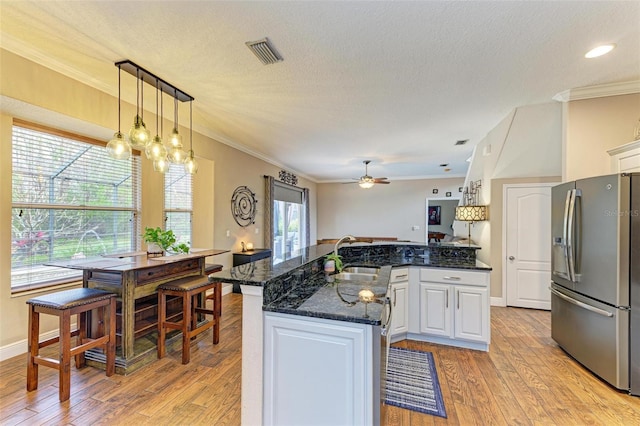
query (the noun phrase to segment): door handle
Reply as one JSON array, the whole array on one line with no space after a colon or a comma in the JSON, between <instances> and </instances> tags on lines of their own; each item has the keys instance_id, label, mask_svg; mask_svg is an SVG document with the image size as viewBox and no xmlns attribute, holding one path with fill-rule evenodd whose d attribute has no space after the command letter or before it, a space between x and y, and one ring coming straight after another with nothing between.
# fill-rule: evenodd
<instances>
[{"instance_id":1,"label":"door handle","mask_svg":"<svg viewBox=\"0 0 640 426\"><path fill-rule=\"evenodd\" d=\"M607 317L613 317L614 314L605 310L598 308L572 298L550 287L549 286L549 290L555 295L563 299L568 302L580 307L588 310L597 314Z\"/></svg>"},{"instance_id":2,"label":"door handle","mask_svg":"<svg viewBox=\"0 0 640 426\"><path fill-rule=\"evenodd\" d=\"M515 258L514 256L509 256L508 259L512 261L516 259Z\"/></svg>"}]
</instances>

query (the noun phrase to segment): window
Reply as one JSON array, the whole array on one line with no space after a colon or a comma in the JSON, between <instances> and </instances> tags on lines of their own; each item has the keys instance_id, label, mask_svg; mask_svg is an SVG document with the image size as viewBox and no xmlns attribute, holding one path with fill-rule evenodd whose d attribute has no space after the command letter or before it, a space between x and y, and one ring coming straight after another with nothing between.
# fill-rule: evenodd
<instances>
[{"instance_id":1,"label":"window","mask_svg":"<svg viewBox=\"0 0 640 426\"><path fill-rule=\"evenodd\" d=\"M271 201L271 213L266 222L266 227L269 232L271 240L268 245L272 250L274 264L288 259L297 254L299 250L309 245L309 231L308 190L276 181L271 177L267 175L267 202Z\"/></svg>"},{"instance_id":2,"label":"window","mask_svg":"<svg viewBox=\"0 0 640 426\"><path fill-rule=\"evenodd\" d=\"M140 180L140 157L135 155L126 161L112 159L101 142L17 121L13 124L12 149L12 212L11 283L12 291L20 291L80 279L81 272L47 265L52 262L74 258L93 258L112 253L132 251L137 248L139 229L138 220Z\"/></svg>"},{"instance_id":3,"label":"window","mask_svg":"<svg viewBox=\"0 0 640 426\"><path fill-rule=\"evenodd\" d=\"M183 243L191 245L191 239L192 231L191 227L192 219L192 175L185 172L183 164L171 164L168 171L165 174L165 230L173 230L176 236L177 243Z\"/></svg>"}]
</instances>

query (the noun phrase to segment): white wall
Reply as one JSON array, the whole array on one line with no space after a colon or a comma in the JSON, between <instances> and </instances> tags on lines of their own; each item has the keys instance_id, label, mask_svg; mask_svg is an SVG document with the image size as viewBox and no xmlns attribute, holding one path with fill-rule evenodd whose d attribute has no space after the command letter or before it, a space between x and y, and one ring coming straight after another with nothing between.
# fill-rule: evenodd
<instances>
[{"instance_id":1,"label":"white wall","mask_svg":"<svg viewBox=\"0 0 640 426\"><path fill-rule=\"evenodd\" d=\"M426 242L426 210L425 206L426 198L433 195L433 189L438 189L438 195L443 196L448 192L452 192L452 197L458 194L458 188L462 186L463 178L451 178L447 179L399 180L392 181L389 185L376 185L370 189L362 189L356 184L348 184L334 183L317 185L318 203L318 239L338 238L348 234L363 237L395 237L399 239L420 242ZM412 226L419 226L418 230L413 230Z\"/></svg>"}]
</instances>

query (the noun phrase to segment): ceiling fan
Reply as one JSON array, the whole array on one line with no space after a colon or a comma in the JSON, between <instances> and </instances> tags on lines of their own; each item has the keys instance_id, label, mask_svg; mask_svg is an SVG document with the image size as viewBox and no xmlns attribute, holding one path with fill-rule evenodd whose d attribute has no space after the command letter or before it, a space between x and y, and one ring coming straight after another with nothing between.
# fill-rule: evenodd
<instances>
[{"instance_id":1,"label":"ceiling fan","mask_svg":"<svg viewBox=\"0 0 640 426\"><path fill-rule=\"evenodd\" d=\"M346 182L349 183L358 183L361 188L368 189L374 186L374 184L390 184L387 177L374 178L368 175L368 164L372 161L368 160L362 161L365 165L365 175L355 180L358 182Z\"/></svg>"}]
</instances>

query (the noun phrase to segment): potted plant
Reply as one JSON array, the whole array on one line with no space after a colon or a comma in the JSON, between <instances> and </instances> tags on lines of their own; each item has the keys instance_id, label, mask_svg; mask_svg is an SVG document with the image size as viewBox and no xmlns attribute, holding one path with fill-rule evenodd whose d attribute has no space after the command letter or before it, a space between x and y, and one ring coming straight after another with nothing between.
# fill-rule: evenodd
<instances>
[{"instance_id":1,"label":"potted plant","mask_svg":"<svg viewBox=\"0 0 640 426\"><path fill-rule=\"evenodd\" d=\"M188 245L183 243L176 244L176 236L172 230L163 231L160 227L155 228L145 227L145 231L142 236L144 241L147 243L147 251L149 255L161 255L165 252L180 253L188 253L189 249Z\"/></svg>"},{"instance_id":2,"label":"potted plant","mask_svg":"<svg viewBox=\"0 0 640 426\"><path fill-rule=\"evenodd\" d=\"M324 272L331 273L335 271L342 272L343 264L341 256L334 252L326 255L325 257Z\"/></svg>"}]
</instances>

